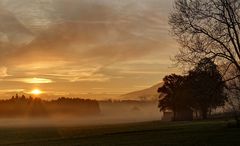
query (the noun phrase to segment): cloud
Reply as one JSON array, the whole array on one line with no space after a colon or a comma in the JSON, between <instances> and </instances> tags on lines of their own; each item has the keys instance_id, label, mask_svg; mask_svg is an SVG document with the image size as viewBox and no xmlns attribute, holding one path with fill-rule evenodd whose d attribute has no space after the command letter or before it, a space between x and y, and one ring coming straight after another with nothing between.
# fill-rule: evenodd
<instances>
[{"instance_id":1,"label":"cloud","mask_svg":"<svg viewBox=\"0 0 240 146\"><path fill-rule=\"evenodd\" d=\"M157 71L150 71L136 70L124 70L126 71L122 71L122 73L129 74L146 74L151 75L155 74L156 75L160 75L165 73L167 72Z\"/></svg>"},{"instance_id":2,"label":"cloud","mask_svg":"<svg viewBox=\"0 0 240 146\"><path fill-rule=\"evenodd\" d=\"M4 81L9 81L20 82L32 84L43 84L50 83L54 82L50 79L40 78L10 78L12 79L7 79Z\"/></svg>"},{"instance_id":3,"label":"cloud","mask_svg":"<svg viewBox=\"0 0 240 146\"><path fill-rule=\"evenodd\" d=\"M7 70L0 69L0 76L6 76L5 82L10 82L12 88L23 85L19 83L49 83L44 86L51 88L57 88L62 92L67 86L72 89L76 86L88 89L97 86L104 86L104 89L110 89L109 85L104 83L115 84L116 91L123 86L133 84L132 79L136 77L143 79L135 81L135 84L143 85L145 83L143 76L146 75L150 78L148 83L156 81L169 71L166 66L161 67L161 64L170 65L169 56L176 52L176 47L168 34L167 16L170 10L172 0L89 0L40 0L36 1L28 0L0 0L0 18L1 22L0 31L0 66L5 66ZM140 60L151 63L138 62L138 63L123 65L122 64ZM159 59L161 63L150 64ZM9 73L12 77L6 77ZM162 75L157 78L158 73ZM36 77L35 81L32 77Z\"/></svg>"},{"instance_id":4,"label":"cloud","mask_svg":"<svg viewBox=\"0 0 240 146\"><path fill-rule=\"evenodd\" d=\"M97 82L104 82L110 80L111 77L108 76L103 74L99 73L99 71L101 67L99 66L80 66L76 67L69 66L71 67L57 68L52 71L47 72L43 73L43 75L50 78L54 78L57 80L62 80L72 82L85 82L87 81L92 82L96 81Z\"/></svg>"},{"instance_id":5,"label":"cloud","mask_svg":"<svg viewBox=\"0 0 240 146\"><path fill-rule=\"evenodd\" d=\"M0 90L0 93L9 93L7 92L11 93L18 92L22 92L26 89L6 89L4 90Z\"/></svg>"},{"instance_id":6,"label":"cloud","mask_svg":"<svg viewBox=\"0 0 240 146\"><path fill-rule=\"evenodd\" d=\"M86 76L81 76L71 80L69 81L73 82L77 82L81 81L82 83L82 81L93 82L103 82L108 81L111 79L107 76L102 74L92 74L94 75Z\"/></svg>"},{"instance_id":7,"label":"cloud","mask_svg":"<svg viewBox=\"0 0 240 146\"><path fill-rule=\"evenodd\" d=\"M114 1L104 0L100 2L95 0L91 1L84 0L80 1L74 0L70 1L62 0L56 0L34 1L24 0L20 2L15 0L8 1L2 0L2 5L10 14L5 17L14 19L13 23L20 27L14 27L16 35L23 33L32 32L33 37L28 44L16 47L12 44L8 45L10 49L0 48L4 55L0 55L1 61L4 65L11 66L26 66L25 70L29 70L31 64L35 64L35 68L39 68L39 62L46 61L46 67L51 68L48 64L54 64L60 60L67 62L74 62L77 64L89 64L103 67L118 62L138 59L158 50L163 50L168 47L171 41L166 38L167 32L167 23L163 5L168 2L164 1L160 2L155 0L141 0L141 3L134 0L126 1ZM32 29L37 27L38 31ZM25 37L18 37L19 40ZM3 23L4 26L8 24Z\"/></svg>"},{"instance_id":8,"label":"cloud","mask_svg":"<svg viewBox=\"0 0 240 146\"><path fill-rule=\"evenodd\" d=\"M0 67L0 78L2 78L10 76L7 72L7 67Z\"/></svg>"},{"instance_id":9,"label":"cloud","mask_svg":"<svg viewBox=\"0 0 240 146\"><path fill-rule=\"evenodd\" d=\"M23 24L26 32L34 32L32 41L27 44L19 48L18 47L10 51L6 50L7 54L3 56L5 62L15 64L37 61L43 60L72 60L77 62L90 61L101 63L120 61L128 59L135 59L150 53L150 52L163 47L167 45L169 41L166 42L165 38L168 32L166 29L167 27L166 17L164 12L160 6L167 2L159 2L155 0L142 0L139 2L134 0L126 1L114 1L104 0L100 2L95 0L91 1L85 0L80 1L76 0L69 1L65 0L56 0L34 1L24 0L20 2L15 0L8 1L2 0L4 8L13 13L10 15L16 17L18 24ZM36 27L42 31L34 31L32 27ZM17 27L16 26L15 30L23 30ZM14 31L18 34L22 34L21 33ZM19 39L25 37L18 37Z\"/></svg>"},{"instance_id":10,"label":"cloud","mask_svg":"<svg viewBox=\"0 0 240 146\"><path fill-rule=\"evenodd\" d=\"M19 45L23 45L28 43L33 39L33 35L29 29L24 26L16 17L13 13L7 10L3 7L0 4L0 21L2 22L0 26L0 42L3 43L10 43L18 46Z\"/></svg>"}]
</instances>

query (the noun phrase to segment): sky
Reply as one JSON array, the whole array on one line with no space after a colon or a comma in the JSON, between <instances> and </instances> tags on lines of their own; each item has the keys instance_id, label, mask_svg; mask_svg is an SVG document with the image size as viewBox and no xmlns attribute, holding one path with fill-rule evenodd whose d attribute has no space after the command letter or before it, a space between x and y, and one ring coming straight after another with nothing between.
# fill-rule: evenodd
<instances>
[{"instance_id":1,"label":"sky","mask_svg":"<svg viewBox=\"0 0 240 146\"><path fill-rule=\"evenodd\" d=\"M121 94L149 87L160 82L165 75L178 72L177 68L173 67L173 63L170 58L177 53L178 45L172 38L170 34L170 28L168 24L168 17L173 5L173 0L0 0L0 96L3 97L18 92L28 93L37 88L43 91L46 95L53 96L68 96L72 95L79 96L86 94L93 96L102 95L109 94Z\"/></svg>"}]
</instances>

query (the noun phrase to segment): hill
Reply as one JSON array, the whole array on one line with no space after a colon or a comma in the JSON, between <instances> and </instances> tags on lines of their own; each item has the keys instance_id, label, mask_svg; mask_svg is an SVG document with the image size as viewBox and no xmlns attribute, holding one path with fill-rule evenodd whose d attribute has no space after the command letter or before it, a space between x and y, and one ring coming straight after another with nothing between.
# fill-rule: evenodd
<instances>
[{"instance_id":1,"label":"hill","mask_svg":"<svg viewBox=\"0 0 240 146\"><path fill-rule=\"evenodd\" d=\"M159 87L160 87L164 84L162 83L158 83L160 84L157 84L149 88L137 91L136 91L122 95L119 97L123 100L157 100L159 95L157 91Z\"/></svg>"}]
</instances>

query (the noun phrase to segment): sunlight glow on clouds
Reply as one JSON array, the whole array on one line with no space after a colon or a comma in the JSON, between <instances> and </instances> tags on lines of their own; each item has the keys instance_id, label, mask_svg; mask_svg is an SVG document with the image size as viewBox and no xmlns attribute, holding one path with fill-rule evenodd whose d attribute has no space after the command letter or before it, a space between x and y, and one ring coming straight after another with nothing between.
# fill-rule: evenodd
<instances>
[{"instance_id":1,"label":"sunlight glow on clouds","mask_svg":"<svg viewBox=\"0 0 240 146\"><path fill-rule=\"evenodd\" d=\"M17 78L15 79L8 79L8 81L13 81L26 83L33 84L41 84L52 83L53 81L49 79L39 78Z\"/></svg>"},{"instance_id":2,"label":"sunlight glow on clouds","mask_svg":"<svg viewBox=\"0 0 240 146\"><path fill-rule=\"evenodd\" d=\"M9 74L8 76L7 69L6 67L5 67L0 67L0 78L2 78L10 76Z\"/></svg>"},{"instance_id":3,"label":"sunlight glow on clouds","mask_svg":"<svg viewBox=\"0 0 240 146\"><path fill-rule=\"evenodd\" d=\"M3 90L0 90L0 93L11 93L22 92L26 89L7 89Z\"/></svg>"},{"instance_id":4,"label":"sunlight glow on clouds","mask_svg":"<svg viewBox=\"0 0 240 146\"><path fill-rule=\"evenodd\" d=\"M169 58L176 53L177 47L169 34L168 15L172 6L172 0L69 0L0 0L0 19L1 23L0 30L0 78L5 84L0 84L0 88L10 88L14 89L23 88L30 88L31 84L42 84L56 93L61 92L77 92L82 93L95 92L95 89L102 89L101 92L127 92L138 86L154 84L158 82L168 73L176 71L170 68L171 62Z\"/></svg>"}]
</instances>

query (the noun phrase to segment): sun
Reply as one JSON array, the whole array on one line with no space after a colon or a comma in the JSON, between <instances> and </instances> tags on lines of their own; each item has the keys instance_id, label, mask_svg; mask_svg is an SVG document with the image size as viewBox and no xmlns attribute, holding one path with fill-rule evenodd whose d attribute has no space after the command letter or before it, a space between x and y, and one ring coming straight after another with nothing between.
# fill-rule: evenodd
<instances>
[{"instance_id":1,"label":"sun","mask_svg":"<svg viewBox=\"0 0 240 146\"><path fill-rule=\"evenodd\" d=\"M31 91L31 94L38 95L42 94L42 91L38 89L35 89Z\"/></svg>"}]
</instances>

